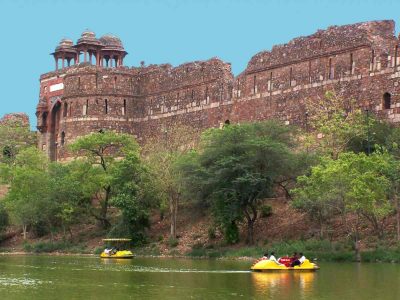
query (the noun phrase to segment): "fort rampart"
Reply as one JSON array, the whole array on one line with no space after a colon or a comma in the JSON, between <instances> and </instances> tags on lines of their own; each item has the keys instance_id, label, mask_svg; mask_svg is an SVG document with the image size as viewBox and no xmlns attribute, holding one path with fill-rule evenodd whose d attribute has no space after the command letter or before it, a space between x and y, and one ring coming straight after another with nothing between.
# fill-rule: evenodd
<instances>
[{"instance_id":1,"label":"fort rampart","mask_svg":"<svg viewBox=\"0 0 400 300\"><path fill-rule=\"evenodd\" d=\"M341 97L355 100L360 107L368 109L393 122L400 122L400 76L399 39L395 36L394 21L373 21L343 26L333 26L309 36L297 38L284 45L274 46L271 51L263 51L252 57L246 69L235 78L231 71L231 65L216 58L188 63L175 67L168 64L133 67L123 67L123 58L126 53L119 38L106 36L97 40L92 32L84 32L75 47L70 40L63 40L53 53L58 68L60 58L64 68L42 75L40 79L40 99L37 110L39 137L39 147L48 153L50 158L63 160L69 156L64 146L83 134L103 130L111 130L133 134L140 142L153 135L160 136L174 124L181 123L201 129L220 126L226 122L234 123L277 118L288 124L304 125L306 118L305 100L323 98L326 91L333 90Z\"/></svg>"}]
</instances>

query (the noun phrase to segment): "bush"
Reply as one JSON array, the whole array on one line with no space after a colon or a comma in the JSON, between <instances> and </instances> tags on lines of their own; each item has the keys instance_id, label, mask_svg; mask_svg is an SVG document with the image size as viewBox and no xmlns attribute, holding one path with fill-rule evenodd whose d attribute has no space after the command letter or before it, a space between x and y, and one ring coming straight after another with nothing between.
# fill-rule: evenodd
<instances>
[{"instance_id":1,"label":"bush","mask_svg":"<svg viewBox=\"0 0 400 300\"><path fill-rule=\"evenodd\" d=\"M224 235L225 241L229 244L234 244L238 242L239 240L239 230L236 224L237 223L231 223L227 225L226 225L224 229Z\"/></svg>"},{"instance_id":2,"label":"bush","mask_svg":"<svg viewBox=\"0 0 400 300\"><path fill-rule=\"evenodd\" d=\"M216 238L216 229L213 225L212 227L209 227L208 230L208 238L212 240Z\"/></svg>"},{"instance_id":3,"label":"bush","mask_svg":"<svg viewBox=\"0 0 400 300\"><path fill-rule=\"evenodd\" d=\"M272 215L272 207L269 205L264 205L260 207L261 217L262 218L266 218Z\"/></svg>"},{"instance_id":4,"label":"bush","mask_svg":"<svg viewBox=\"0 0 400 300\"><path fill-rule=\"evenodd\" d=\"M98 255L102 253L104 249L104 247L97 247L93 250L93 254Z\"/></svg>"},{"instance_id":5,"label":"bush","mask_svg":"<svg viewBox=\"0 0 400 300\"><path fill-rule=\"evenodd\" d=\"M76 253L84 253L86 252L85 247L85 245L76 245L66 241L61 241L59 242L39 242L34 244L24 243L23 247L26 252L43 253L59 252Z\"/></svg>"},{"instance_id":6,"label":"bush","mask_svg":"<svg viewBox=\"0 0 400 300\"><path fill-rule=\"evenodd\" d=\"M179 243L177 239L175 238L169 238L168 241L168 245L170 248L174 248L174 247L178 246Z\"/></svg>"},{"instance_id":7,"label":"bush","mask_svg":"<svg viewBox=\"0 0 400 300\"><path fill-rule=\"evenodd\" d=\"M0 232L4 231L9 224L9 217L7 212L3 204L3 203L0 202Z\"/></svg>"}]
</instances>

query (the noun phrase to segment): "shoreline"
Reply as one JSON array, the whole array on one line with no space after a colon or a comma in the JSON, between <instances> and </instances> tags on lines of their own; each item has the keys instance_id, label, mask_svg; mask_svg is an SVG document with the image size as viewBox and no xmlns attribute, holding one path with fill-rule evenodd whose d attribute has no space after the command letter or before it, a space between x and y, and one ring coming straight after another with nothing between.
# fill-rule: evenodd
<instances>
[{"instance_id":1,"label":"shoreline","mask_svg":"<svg viewBox=\"0 0 400 300\"><path fill-rule=\"evenodd\" d=\"M180 259L203 260L207 260L248 261L253 261L259 259L259 258L248 256L222 256L218 257L202 256L192 256L188 254L184 255L170 255L166 254L160 255L154 255L136 254L133 258L147 258L170 259ZM44 252L36 253L38 252L15 251L2 251L0 254L1 257L8 256L47 256L62 257L60 256L69 257L77 256L82 257L89 257L100 258L99 255L94 253L60 252L55 251L51 252ZM310 260L318 262L351 263L378 263L399 264L400 261L395 258L391 259L377 258L373 260L369 259L365 259L360 262L355 261L354 259L344 260L337 260L333 259L329 260L326 259L312 258ZM366 252L361 252L362 256L372 251Z\"/></svg>"}]
</instances>

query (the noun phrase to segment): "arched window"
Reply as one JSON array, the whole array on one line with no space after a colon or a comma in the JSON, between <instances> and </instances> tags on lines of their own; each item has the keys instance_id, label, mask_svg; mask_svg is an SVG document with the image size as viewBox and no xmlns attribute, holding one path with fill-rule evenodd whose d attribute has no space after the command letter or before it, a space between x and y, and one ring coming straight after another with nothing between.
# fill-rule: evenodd
<instances>
[{"instance_id":1,"label":"arched window","mask_svg":"<svg viewBox=\"0 0 400 300\"><path fill-rule=\"evenodd\" d=\"M226 125L230 125L230 120L227 120L223 123Z\"/></svg>"},{"instance_id":2,"label":"arched window","mask_svg":"<svg viewBox=\"0 0 400 300\"><path fill-rule=\"evenodd\" d=\"M45 111L42 115L42 125L45 126L46 126L47 122L47 117L48 113L46 112Z\"/></svg>"},{"instance_id":3,"label":"arched window","mask_svg":"<svg viewBox=\"0 0 400 300\"><path fill-rule=\"evenodd\" d=\"M62 131L61 136L61 146L64 146L65 142L65 133L66 132Z\"/></svg>"},{"instance_id":4,"label":"arched window","mask_svg":"<svg viewBox=\"0 0 400 300\"><path fill-rule=\"evenodd\" d=\"M105 99L105 114L108 114L108 101L109 100Z\"/></svg>"},{"instance_id":5,"label":"arched window","mask_svg":"<svg viewBox=\"0 0 400 300\"><path fill-rule=\"evenodd\" d=\"M384 92L383 99L383 103L384 109L390 109L391 107L391 94L387 92L385 94Z\"/></svg>"},{"instance_id":6,"label":"arched window","mask_svg":"<svg viewBox=\"0 0 400 300\"><path fill-rule=\"evenodd\" d=\"M127 106L126 103L126 99L124 99L123 102L122 115L126 115L126 110Z\"/></svg>"},{"instance_id":7,"label":"arched window","mask_svg":"<svg viewBox=\"0 0 400 300\"><path fill-rule=\"evenodd\" d=\"M63 117L67 117L68 110L68 106L67 102L64 103L63 112Z\"/></svg>"}]
</instances>

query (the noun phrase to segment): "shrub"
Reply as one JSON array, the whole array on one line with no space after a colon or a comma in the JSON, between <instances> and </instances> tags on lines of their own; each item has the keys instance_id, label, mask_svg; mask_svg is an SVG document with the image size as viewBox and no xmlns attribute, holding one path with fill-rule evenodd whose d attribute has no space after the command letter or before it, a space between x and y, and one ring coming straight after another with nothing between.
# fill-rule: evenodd
<instances>
[{"instance_id":1,"label":"shrub","mask_svg":"<svg viewBox=\"0 0 400 300\"><path fill-rule=\"evenodd\" d=\"M264 205L260 207L261 216L262 218L266 218L272 215L272 207L269 205Z\"/></svg>"},{"instance_id":2,"label":"shrub","mask_svg":"<svg viewBox=\"0 0 400 300\"><path fill-rule=\"evenodd\" d=\"M216 229L213 225L212 227L209 227L208 230L208 238L212 240L216 238Z\"/></svg>"},{"instance_id":3,"label":"shrub","mask_svg":"<svg viewBox=\"0 0 400 300\"><path fill-rule=\"evenodd\" d=\"M7 212L3 204L3 203L0 202L0 232L1 232L6 229L6 228L9 224L9 217Z\"/></svg>"},{"instance_id":4,"label":"shrub","mask_svg":"<svg viewBox=\"0 0 400 300\"><path fill-rule=\"evenodd\" d=\"M179 242L176 238L169 238L168 241L168 245L170 248L174 248L174 247L178 246Z\"/></svg>"},{"instance_id":5,"label":"shrub","mask_svg":"<svg viewBox=\"0 0 400 300\"><path fill-rule=\"evenodd\" d=\"M234 244L238 242L239 240L239 230L236 224L237 223L231 223L227 225L226 225L224 229L224 233L225 241L229 244Z\"/></svg>"}]
</instances>

